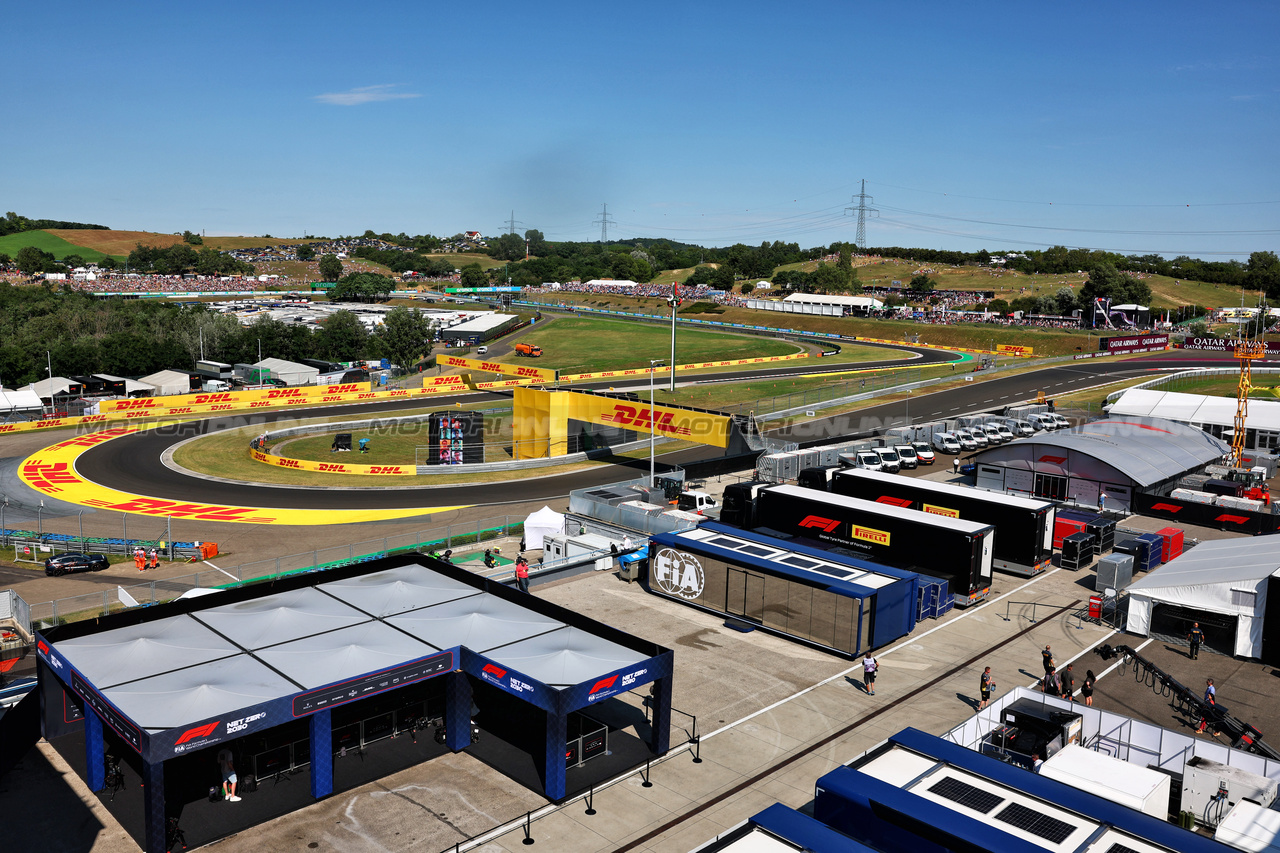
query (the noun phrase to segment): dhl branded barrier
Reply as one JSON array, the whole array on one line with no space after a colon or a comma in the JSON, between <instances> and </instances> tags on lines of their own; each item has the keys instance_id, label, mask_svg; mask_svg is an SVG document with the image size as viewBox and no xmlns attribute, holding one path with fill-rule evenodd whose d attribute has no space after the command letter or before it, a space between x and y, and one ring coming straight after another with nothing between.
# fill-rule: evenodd
<instances>
[{"instance_id":1,"label":"dhl branded barrier","mask_svg":"<svg viewBox=\"0 0 1280 853\"><path fill-rule=\"evenodd\" d=\"M465 384L463 375L454 374L453 375L437 376L432 377L424 375L423 382L423 388L448 387L462 388Z\"/></svg>"},{"instance_id":2,"label":"dhl branded barrier","mask_svg":"<svg viewBox=\"0 0 1280 853\"><path fill-rule=\"evenodd\" d=\"M19 465L18 475L25 484L42 493L78 505L155 517L257 524L327 525L403 518L467 508L465 506L419 507L395 509L314 510L203 504L129 494L84 479L76 472L75 461L84 451L108 441L138 431L140 427L129 425L78 436L48 447L27 458Z\"/></svg>"},{"instance_id":3,"label":"dhl branded barrier","mask_svg":"<svg viewBox=\"0 0 1280 853\"><path fill-rule=\"evenodd\" d=\"M1034 352L1034 348L1021 346L1000 344L996 348L997 353L1007 355L1011 355L1017 357L1032 357Z\"/></svg>"},{"instance_id":4,"label":"dhl branded barrier","mask_svg":"<svg viewBox=\"0 0 1280 853\"><path fill-rule=\"evenodd\" d=\"M684 364L674 367L677 372L718 367L780 362L808 358L810 353L805 352L779 356ZM650 372L650 368L637 368L632 369L568 375L560 377L561 381L568 382L608 378L638 376L647 376ZM670 366L653 367L654 375L669 374L671 370Z\"/></svg>"},{"instance_id":5,"label":"dhl branded barrier","mask_svg":"<svg viewBox=\"0 0 1280 853\"><path fill-rule=\"evenodd\" d=\"M923 343L907 343L901 340L881 339L859 335L851 337L847 340L887 344L903 347L917 347L952 352L960 352L972 354L1004 354L997 351L951 346L946 346Z\"/></svg>"},{"instance_id":6,"label":"dhl branded barrier","mask_svg":"<svg viewBox=\"0 0 1280 853\"><path fill-rule=\"evenodd\" d=\"M276 456L253 449L250 454L254 460L266 464L287 469L311 471L321 473L334 473L364 475L407 476L417 475L416 465L373 465L321 462Z\"/></svg>"},{"instance_id":7,"label":"dhl branded barrier","mask_svg":"<svg viewBox=\"0 0 1280 853\"><path fill-rule=\"evenodd\" d=\"M437 357L437 363L446 366L452 366L505 375L512 375L523 378L536 380L540 382L555 382L558 378L558 371L555 370L517 364L504 364L496 361L476 360L453 356L442 355Z\"/></svg>"},{"instance_id":8,"label":"dhl branded barrier","mask_svg":"<svg viewBox=\"0 0 1280 853\"><path fill-rule=\"evenodd\" d=\"M617 426L630 430L686 439L711 446L726 448L729 443L731 419L726 415L665 405L652 405L565 390L557 391L517 388L513 397L513 442L515 459L528 459L565 455L568 451L568 421L577 420L596 424Z\"/></svg>"},{"instance_id":9,"label":"dhl branded barrier","mask_svg":"<svg viewBox=\"0 0 1280 853\"><path fill-rule=\"evenodd\" d=\"M145 398L134 398L102 401L99 405L99 412L147 409L168 409L203 405L211 403L230 403L235 408L247 408L249 403L266 403L272 405L283 405L295 400L315 401L319 398L362 392L372 392L369 383L345 383L319 386L305 386L221 392L208 392Z\"/></svg>"}]
</instances>

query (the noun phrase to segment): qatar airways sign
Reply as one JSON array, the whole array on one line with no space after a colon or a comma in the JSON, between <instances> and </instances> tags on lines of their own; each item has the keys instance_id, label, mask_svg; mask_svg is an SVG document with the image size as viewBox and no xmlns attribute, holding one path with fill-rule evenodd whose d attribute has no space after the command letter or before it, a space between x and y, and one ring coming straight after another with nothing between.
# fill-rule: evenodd
<instances>
[{"instance_id":1,"label":"qatar airways sign","mask_svg":"<svg viewBox=\"0 0 1280 853\"><path fill-rule=\"evenodd\" d=\"M1225 352L1234 352L1236 340L1228 338L1191 337L1187 339L1179 346L1184 349ZM1267 356L1280 356L1280 342L1267 342Z\"/></svg>"},{"instance_id":2,"label":"qatar airways sign","mask_svg":"<svg viewBox=\"0 0 1280 853\"><path fill-rule=\"evenodd\" d=\"M1100 338L1098 351L1114 355L1120 355L1165 350L1169 345L1169 337L1166 333L1157 335L1135 335L1129 336Z\"/></svg>"}]
</instances>

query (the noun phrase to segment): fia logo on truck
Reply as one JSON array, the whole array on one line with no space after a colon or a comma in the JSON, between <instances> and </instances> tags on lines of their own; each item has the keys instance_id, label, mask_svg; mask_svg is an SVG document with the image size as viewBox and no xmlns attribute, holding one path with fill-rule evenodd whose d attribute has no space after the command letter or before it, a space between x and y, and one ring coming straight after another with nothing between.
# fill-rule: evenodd
<instances>
[{"instance_id":1,"label":"fia logo on truck","mask_svg":"<svg viewBox=\"0 0 1280 853\"><path fill-rule=\"evenodd\" d=\"M691 555L668 548L660 550L653 564L652 575L659 589L666 593L692 601L700 597L704 588L705 580L704 571L699 561Z\"/></svg>"}]
</instances>

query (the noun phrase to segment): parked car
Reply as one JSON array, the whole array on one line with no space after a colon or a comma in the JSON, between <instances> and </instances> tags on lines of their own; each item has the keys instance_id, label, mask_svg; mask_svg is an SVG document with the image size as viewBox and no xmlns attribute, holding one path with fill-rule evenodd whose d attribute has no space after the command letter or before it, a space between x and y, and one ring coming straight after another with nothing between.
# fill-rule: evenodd
<instances>
[{"instance_id":1,"label":"parked car","mask_svg":"<svg viewBox=\"0 0 1280 853\"><path fill-rule=\"evenodd\" d=\"M45 561L45 571L48 576L58 576L69 573L88 571L98 571L108 568L109 561L106 555L102 554L75 552L64 552L53 555Z\"/></svg>"},{"instance_id":2,"label":"parked car","mask_svg":"<svg viewBox=\"0 0 1280 853\"><path fill-rule=\"evenodd\" d=\"M878 447L874 451L879 457L881 464L881 470L887 473L898 473L901 468L901 461L896 451L890 447Z\"/></svg>"},{"instance_id":3,"label":"parked car","mask_svg":"<svg viewBox=\"0 0 1280 853\"><path fill-rule=\"evenodd\" d=\"M936 460L936 456L932 448L927 444L923 442L913 442L912 445L916 453L919 464L928 465L932 465Z\"/></svg>"},{"instance_id":4,"label":"parked car","mask_svg":"<svg viewBox=\"0 0 1280 853\"><path fill-rule=\"evenodd\" d=\"M910 444L898 444L893 446L893 450L897 453L902 468L915 469L918 464L918 457L914 447Z\"/></svg>"}]
</instances>

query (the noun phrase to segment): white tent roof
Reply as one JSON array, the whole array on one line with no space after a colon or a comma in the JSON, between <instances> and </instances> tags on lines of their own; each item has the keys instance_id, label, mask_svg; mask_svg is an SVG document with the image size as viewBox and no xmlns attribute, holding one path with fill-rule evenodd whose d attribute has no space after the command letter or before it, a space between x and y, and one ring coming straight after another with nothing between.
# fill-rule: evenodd
<instances>
[{"instance_id":1,"label":"white tent roof","mask_svg":"<svg viewBox=\"0 0 1280 853\"><path fill-rule=\"evenodd\" d=\"M564 533L564 516L546 506L526 518L524 525L524 535L526 548L532 550L542 549L544 545L544 537L551 535L559 535Z\"/></svg>"},{"instance_id":2,"label":"white tent roof","mask_svg":"<svg viewBox=\"0 0 1280 853\"><path fill-rule=\"evenodd\" d=\"M797 293L793 293L785 297L783 301L807 304L825 304L858 307L883 307L883 302L872 297L860 296L836 295Z\"/></svg>"},{"instance_id":3,"label":"white tent roof","mask_svg":"<svg viewBox=\"0 0 1280 853\"><path fill-rule=\"evenodd\" d=\"M318 376L320 371L314 367L281 359L268 357L256 363L252 366L266 369L288 385L303 385L311 383Z\"/></svg>"},{"instance_id":4,"label":"white tent roof","mask_svg":"<svg viewBox=\"0 0 1280 853\"><path fill-rule=\"evenodd\" d=\"M158 396L189 393L191 389L190 384L190 378L187 374L170 370L164 370L140 378L139 382L154 388Z\"/></svg>"},{"instance_id":5,"label":"white tent roof","mask_svg":"<svg viewBox=\"0 0 1280 853\"><path fill-rule=\"evenodd\" d=\"M1236 635L1236 655L1258 657L1261 649L1262 616L1265 611L1268 579L1280 572L1280 549L1272 535L1246 538L1209 541L1196 546L1128 587L1130 598L1129 631L1145 635L1149 633L1152 603L1166 603L1191 609L1239 617L1240 623Z\"/></svg>"},{"instance_id":6,"label":"white tent roof","mask_svg":"<svg viewBox=\"0 0 1280 853\"><path fill-rule=\"evenodd\" d=\"M1144 416L1157 417L1191 424L1204 425L1233 426L1236 409L1236 400L1231 398L1134 388L1128 390L1107 408L1111 416ZM1246 422L1247 428L1280 432L1280 401L1250 398Z\"/></svg>"},{"instance_id":7,"label":"white tent roof","mask_svg":"<svg viewBox=\"0 0 1280 853\"><path fill-rule=\"evenodd\" d=\"M71 386L81 384L60 376L34 382L22 387L17 391L31 391L41 398L48 398L54 394L66 394Z\"/></svg>"},{"instance_id":8,"label":"white tent roof","mask_svg":"<svg viewBox=\"0 0 1280 853\"><path fill-rule=\"evenodd\" d=\"M0 411L7 412L27 410L37 410L42 408L43 404L39 395L34 391L29 389L9 390L0 389Z\"/></svg>"}]
</instances>

